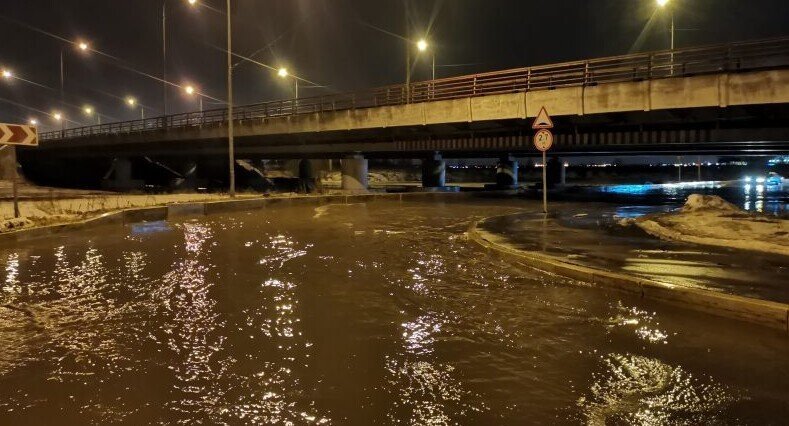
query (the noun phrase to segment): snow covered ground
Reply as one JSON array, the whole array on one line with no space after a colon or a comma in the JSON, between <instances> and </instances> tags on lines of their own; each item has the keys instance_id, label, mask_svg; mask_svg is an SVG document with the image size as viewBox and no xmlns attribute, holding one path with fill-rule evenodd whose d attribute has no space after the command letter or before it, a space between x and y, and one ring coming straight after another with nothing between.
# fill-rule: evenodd
<instances>
[{"instance_id":1,"label":"snow covered ground","mask_svg":"<svg viewBox=\"0 0 789 426\"><path fill-rule=\"evenodd\" d=\"M66 223L85 219L102 213L129 208L149 207L177 203L209 201L228 199L228 195L220 194L190 193L149 195L145 194L136 195L129 194L106 194L99 195L84 195L73 198L21 200L19 204L21 217L14 219L13 204L10 200L0 201L0 233L27 227ZM251 197L259 197L260 193L245 195L239 194L238 198Z\"/></svg>"},{"instance_id":2,"label":"snow covered ground","mask_svg":"<svg viewBox=\"0 0 789 426\"><path fill-rule=\"evenodd\" d=\"M663 239L739 249L774 253L789 256L789 220L747 213L717 196L709 195L692 194L688 198L684 206L675 212L643 216L635 219L623 219L620 224L637 226L652 235Z\"/></svg>"}]
</instances>

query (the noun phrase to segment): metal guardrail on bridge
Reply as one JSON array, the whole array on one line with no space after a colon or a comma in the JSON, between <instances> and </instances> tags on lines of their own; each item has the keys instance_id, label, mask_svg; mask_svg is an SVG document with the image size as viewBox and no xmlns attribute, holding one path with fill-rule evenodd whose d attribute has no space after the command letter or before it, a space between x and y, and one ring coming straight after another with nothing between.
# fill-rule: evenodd
<instances>
[{"instance_id":1,"label":"metal guardrail on bridge","mask_svg":"<svg viewBox=\"0 0 789 426\"><path fill-rule=\"evenodd\" d=\"M772 39L643 53L499 71L419 82L408 85L394 85L356 92L268 102L234 107L234 120L269 118L311 113L407 104L412 103L579 86L590 86L604 83L627 82L745 70L765 69L789 66L789 37ZM226 123L227 109L213 109L200 112L192 112L159 117L75 128L40 134L42 140L64 139L97 135L114 135Z\"/></svg>"}]
</instances>

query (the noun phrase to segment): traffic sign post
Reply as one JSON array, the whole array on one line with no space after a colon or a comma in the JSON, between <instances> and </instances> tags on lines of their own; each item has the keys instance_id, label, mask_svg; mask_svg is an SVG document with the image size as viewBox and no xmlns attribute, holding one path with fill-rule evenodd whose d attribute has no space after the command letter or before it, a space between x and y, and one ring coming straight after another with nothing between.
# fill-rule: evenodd
<instances>
[{"instance_id":1,"label":"traffic sign post","mask_svg":"<svg viewBox=\"0 0 789 426\"><path fill-rule=\"evenodd\" d=\"M547 156L546 152L551 148L554 139L553 134L549 129L554 127L553 121L543 106L532 124L532 129L537 130L534 137L534 144L537 149L542 152L543 165L542 168L542 174L543 212L547 215Z\"/></svg>"},{"instance_id":2,"label":"traffic sign post","mask_svg":"<svg viewBox=\"0 0 789 426\"><path fill-rule=\"evenodd\" d=\"M30 146L38 146L38 136L36 127L25 125L21 125L0 123L0 144Z\"/></svg>"},{"instance_id":3,"label":"traffic sign post","mask_svg":"<svg viewBox=\"0 0 789 426\"><path fill-rule=\"evenodd\" d=\"M38 146L38 135L37 128L33 126L12 124L0 123L0 144L4 148L9 145L32 146ZM20 212L18 200L18 173L16 159L14 159L14 167L12 179L13 206L14 210L14 218L20 217Z\"/></svg>"}]
</instances>

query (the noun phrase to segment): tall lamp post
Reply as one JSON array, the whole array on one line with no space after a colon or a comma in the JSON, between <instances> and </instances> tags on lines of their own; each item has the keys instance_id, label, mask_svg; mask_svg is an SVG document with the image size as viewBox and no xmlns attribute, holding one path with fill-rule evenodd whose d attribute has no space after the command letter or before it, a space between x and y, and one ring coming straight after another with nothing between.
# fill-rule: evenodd
<instances>
[{"instance_id":1,"label":"tall lamp post","mask_svg":"<svg viewBox=\"0 0 789 426\"><path fill-rule=\"evenodd\" d=\"M93 107L88 105L87 105L83 107L83 112L85 116L89 117L96 116L98 125L101 125L101 117L99 113L95 111Z\"/></svg>"},{"instance_id":2,"label":"tall lamp post","mask_svg":"<svg viewBox=\"0 0 789 426\"><path fill-rule=\"evenodd\" d=\"M231 7L231 0L226 0L227 26L227 76L228 120L228 137L229 169L230 182L229 183L229 193L230 197L235 197L235 171L234 138L233 103L232 68L232 30Z\"/></svg>"},{"instance_id":3,"label":"tall lamp post","mask_svg":"<svg viewBox=\"0 0 789 426\"><path fill-rule=\"evenodd\" d=\"M294 100L298 99L299 95L299 88L298 79L295 75L291 75L288 71L287 68L282 67L278 69L277 74L279 77L284 79L288 77L288 76L292 76L294 81Z\"/></svg>"},{"instance_id":4,"label":"tall lamp post","mask_svg":"<svg viewBox=\"0 0 789 426\"><path fill-rule=\"evenodd\" d=\"M674 60L675 38L675 25L674 12L673 8L670 4L671 0L656 0L658 7L662 9L668 9L670 16L670 50L671 48L670 57L670 75L674 76Z\"/></svg>"},{"instance_id":5,"label":"tall lamp post","mask_svg":"<svg viewBox=\"0 0 789 426\"><path fill-rule=\"evenodd\" d=\"M190 85L186 85L184 88L184 92L189 96L191 97L191 96L195 95L196 91L194 87ZM197 94L199 109L199 111L202 115L203 111L203 97L198 92Z\"/></svg>"},{"instance_id":6,"label":"tall lamp post","mask_svg":"<svg viewBox=\"0 0 789 426\"><path fill-rule=\"evenodd\" d=\"M670 48L672 51L675 47L675 26L674 13L673 8L669 6L670 0L656 0L657 4L660 8L667 9L669 10L671 23L670 24Z\"/></svg>"},{"instance_id":7,"label":"tall lamp post","mask_svg":"<svg viewBox=\"0 0 789 426\"><path fill-rule=\"evenodd\" d=\"M431 75L433 80L435 80L436 76L435 72L436 70L435 53L435 49L430 49L431 55ZM420 39L416 45L419 52L425 52L431 47L425 39Z\"/></svg>"},{"instance_id":8,"label":"tall lamp post","mask_svg":"<svg viewBox=\"0 0 789 426\"><path fill-rule=\"evenodd\" d=\"M126 104L131 108L135 108L138 104L138 103L137 99L131 96L128 96L125 100ZM139 102L140 110L140 119L143 120L145 119L145 114L144 107L145 106L140 103Z\"/></svg>"},{"instance_id":9,"label":"tall lamp post","mask_svg":"<svg viewBox=\"0 0 789 426\"><path fill-rule=\"evenodd\" d=\"M60 52L60 96L61 104L64 104L64 91L65 69L65 64L64 59L65 53L65 49L61 47ZM74 45L82 52L87 52L90 47L85 41L81 41L76 43L71 43Z\"/></svg>"}]
</instances>

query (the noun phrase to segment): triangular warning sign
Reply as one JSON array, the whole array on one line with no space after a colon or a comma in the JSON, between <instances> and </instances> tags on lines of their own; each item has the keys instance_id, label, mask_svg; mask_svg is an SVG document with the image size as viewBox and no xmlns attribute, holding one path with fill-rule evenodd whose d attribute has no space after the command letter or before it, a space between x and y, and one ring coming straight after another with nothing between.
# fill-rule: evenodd
<instances>
[{"instance_id":1,"label":"triangular warning sign","mask_svg":"<svg viewBox=\"0 0 789 426\"><path fill-rule=\"evenodd\" d=\"M554 127L553 123L545 108L546 107L542 107L539 112L532 125L532 129L549 129Z\"/></svg>"}]
</instances>

